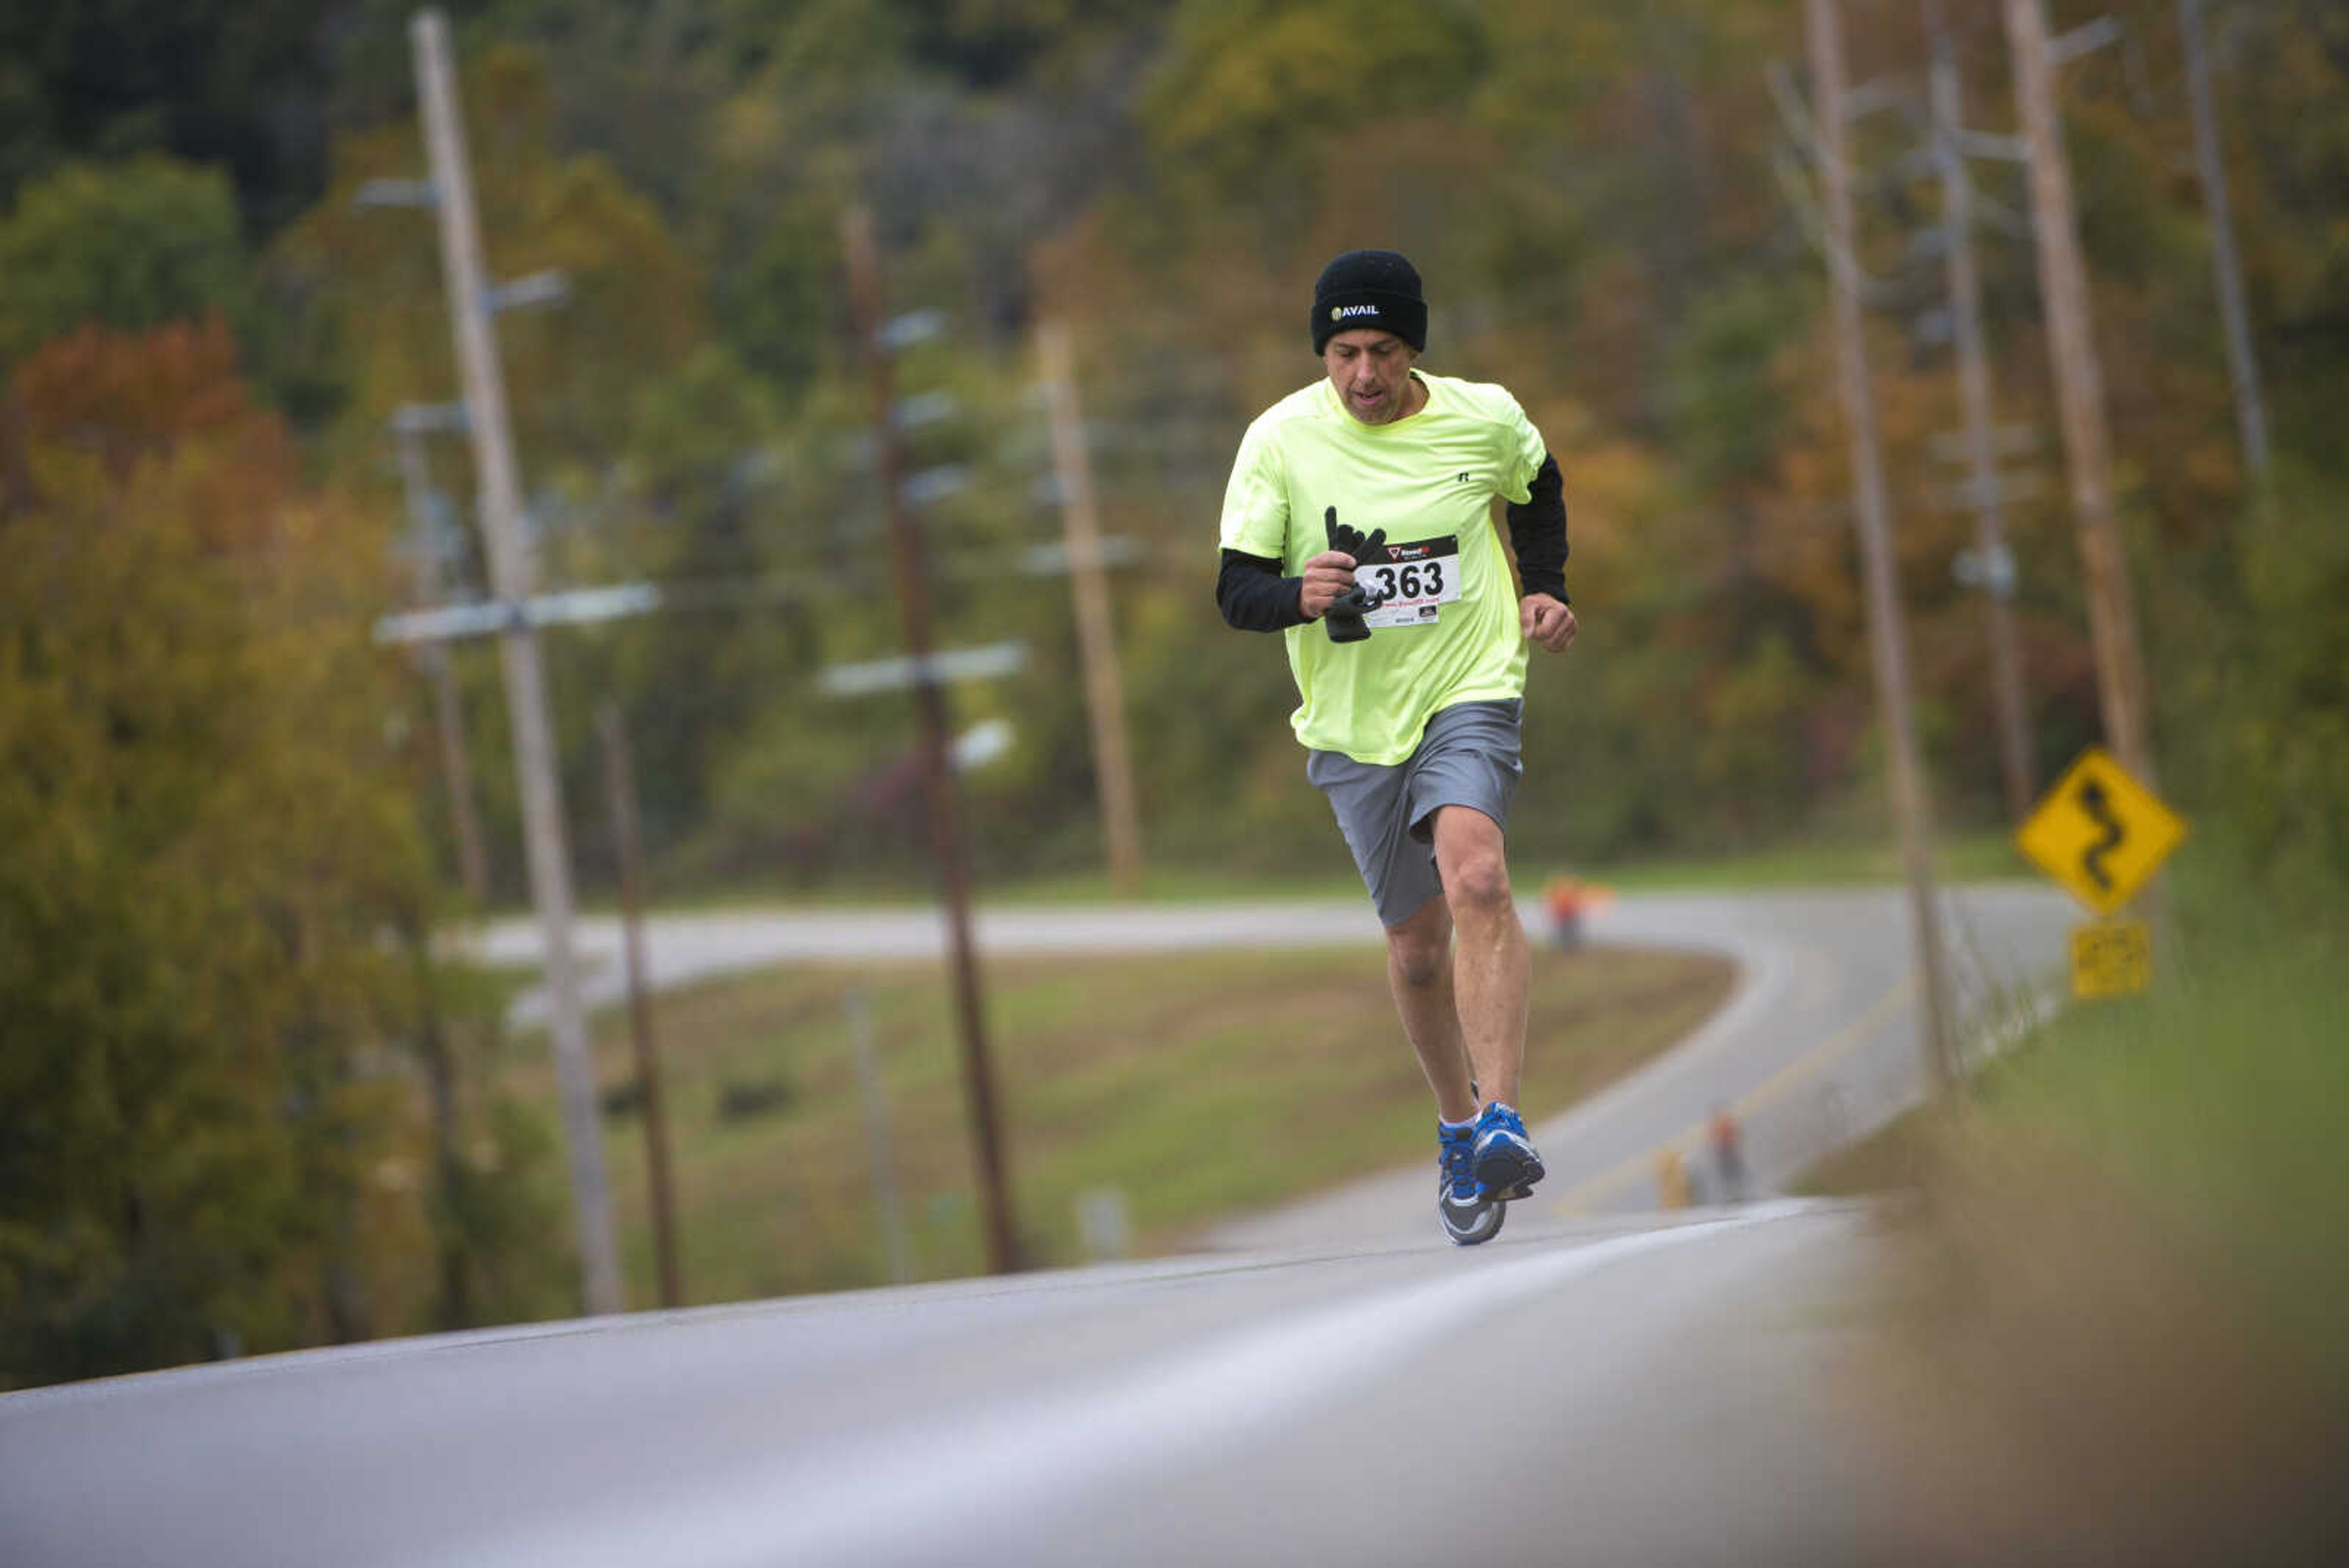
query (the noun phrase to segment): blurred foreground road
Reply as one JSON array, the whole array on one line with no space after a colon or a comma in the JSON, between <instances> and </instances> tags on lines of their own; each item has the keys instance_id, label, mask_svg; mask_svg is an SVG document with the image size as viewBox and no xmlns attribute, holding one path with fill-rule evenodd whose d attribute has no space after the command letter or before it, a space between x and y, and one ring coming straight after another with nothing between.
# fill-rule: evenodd
<instances>
[{"instance_id":1,"label":"blurred foreground road","mask_svg":"<svg viewBox=\"0 0 2349 1568\"><path fill-rule=\"evenodd\" d=\"M383 1343L0 1396L0 1563L16 1565L559 1565L1038 1564L1840 1564L1914 1559L1899 1469L1870 1420L1876 1220L1864 1206L1786 1200L1655 1217L1648 1162L1721 1102L1740 1106L1759 1178L1780 1177L1809 1144L1856 1128L1913 1090L1917 1070L1898 896L1855 892L1625 898L1593 922L1592 940L1728 950L1744 966L1732 1002L1682 1047L1540 1132L1554 1174L1490 1246L1455 1251L1435 1235L1426 1166L1230 1228L1213 1255ZM991 950L1325 941L1352 922L1370 950L1377 932L1361 909L1005 912L982 924ZM935 949L934 918L827 915L815 919L709 916L655 927L654 960L667 980L788 958ZM2036 890L1993 888L1955 899L1974 1002L2053 967L2066 910Z\"/></svg>"},{"instance_id":2,"label":"blurred foreground road","mask_svg":"<svg viewBox=\"0 0 2349 1568\"><path fill-rule=\"evenodd\" d=\"M1439 1241L1217 1256L629 1317L302 1354L0 1397L0 1558L16 1568L428 1564L440 1568L774 1568L783 1564L1125 1565L1533 1563L1803 1565L1901 1560L1899 1486L1847 1405L1869 1220L1857 1209L1785 1203L1652 1227L1533 1220L1464 1252Z\"/></svg>"}]
</instances>

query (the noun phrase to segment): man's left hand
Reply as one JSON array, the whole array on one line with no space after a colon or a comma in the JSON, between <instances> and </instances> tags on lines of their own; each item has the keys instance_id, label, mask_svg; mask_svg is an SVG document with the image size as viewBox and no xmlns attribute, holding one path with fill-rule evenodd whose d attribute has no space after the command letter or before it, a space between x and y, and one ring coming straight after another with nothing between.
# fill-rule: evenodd
<instances>
[{"instance_id":1,"label":"man's left hand","mask_svg":"<svg viewBox=\"0 0 2349 1568\"><path fill-rule=\"evenodd\" d=\"M1568 605L1547 594L1535 593L1523 597L1520 607L1524 637L1550 652L1564 652L1576 638L1578 628L1574 612Z\"/></svg>"}]
</instances>

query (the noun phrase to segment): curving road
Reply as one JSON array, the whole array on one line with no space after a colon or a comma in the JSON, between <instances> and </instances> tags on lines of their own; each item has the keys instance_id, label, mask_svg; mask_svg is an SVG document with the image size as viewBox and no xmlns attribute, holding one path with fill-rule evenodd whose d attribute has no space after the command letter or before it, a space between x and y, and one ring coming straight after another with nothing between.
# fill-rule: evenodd
<instances>
[{"instance_id":1,"label":"curving road","mask_svg":"<svg viewBox=\"0 0 2349 1568\"><path fill-rule=\"evenodd\" d=\"M1872 1220L1863 1207L1785 1200L1668 1217L1618 1214L1651 1204L1651 1158L1723 1101L1741 1106L1757 1177L1774 1180L1821 1137L1856 1129L1912 1093L1917 1075L1898 900L1874 893L1625 898L1594 924L1593 938L1731 950L1745 967L1730 1005L1684 1046L1541 1132L1554 1176L1491 1246L1457 1251L1435 1237L1424 1168L1230 1227L1226 1250L1203 1257L455 1335L266 1358L0 1397L0 1561L12 1564L937 1564L1350 1563L1838 1563L1913 1556L1881 1449L1846 1397L1866 1314ZM1324 910L991 914L982 929L995 950L1083 933L1085 947L1198 941L1197 919L1247 940L1329 940ZM2063 907L2029 890L1992 888L1959 898L1975 997L2024 992L2059 957ZM654 961L667 976L773 959L787 921L747 937L741 921L707 940L657 928ZM873 919L890 940L936 940L935 921ZM829 915L790 940L836 943L848 921Z\"/></svg>"},{"instance_id":2,"label":"curving road","mask_svg":"<svg viewBox=\"0 0 2349 1568\"><path fill-rule=\"evenodd\" d=\"M1646 1212L1658 1209L1657 1157L1670 1150L1700 1179L1712 1172L1704 1129L1716 1110L1726 1109L1739 1126L1749 1194L1768 1194L1821 1157L1878 1127L1923 1097L1926 1085L1904 898L1889 889L1652 896L1622 898L1588 921L1593 942L1721 952L1739 961L1739 981L1723 1008L1673 1051L1535 1131L1550 1173L1534 1201L1515 1207L1509 1223L1522 1223L1529 1208L1559 1219ZM1969 1053L1990 1051L2017 1021L2038 1012L2063 960L2066 929L2077 917L2061 895L2037 886L1996 884L1945 895L1941 911L1951 955L1951 989ZM1277 1212L1230 1222L1215 1233L1219 1244L1243 1246L1395 1236L1433 1179L1416 1167ZM1528 1043L1528 1075L1539 1072L1538 1041Z\"/></svg>"},{"instance_id":3,"label":"curving road","mask_svg":"<svg viewBox=\"0 0 2349 1568\"><path fill-rule=\"evenodd\" d=\"M1822 1155L1873 1129L1921 1097L1924 1085L1904 895L1889 888L1624 896L1588 917L1591 942L1723 953L1739 963L1739 981L1724 1009L1671 1054L1536 1131L1551 1170L1538 1206L1559 1218L1644 1211L1656 1208L1655 1158L1669 1147L1701 1175L1707 1168L1702 1127L1716 1108L1728 1108L1742 1128L1751 1191L1765 1192ZM1189 906L986 909L977 918L977 940L985 953L1114 953L1239 947L1322 947L1351 938L1375 945L1380 930L1365 902L1353 899ZM657 988L793 961L935 957L946 945L943 919L936 911L897 909L798 914L754 911L663 917L647 923L647 963ZM1943 895L1953 995L1971 1050L1989 1049L2002 1026L2035 1010L2060 965L2073 906L2042 884L1978 886ZM1276 1214L1237 1220L1215 1232L1218 1245L1241 1246L1391 1239L1419 1233L1428 1173L1418 1165ZM583 919L576 929L591 1005L622 998L617 922ZM503 920L482 933L482 955L498 962L531 962L539 949L533 923ZM518 1023L543 1019L543 996L533 992L516 1005ZM1528 1073L1539 1073L1539 1041L1529 1043ZM1537 907L1525 909L1528 931L1541 929Z\"/></svg>"}]
</instances>

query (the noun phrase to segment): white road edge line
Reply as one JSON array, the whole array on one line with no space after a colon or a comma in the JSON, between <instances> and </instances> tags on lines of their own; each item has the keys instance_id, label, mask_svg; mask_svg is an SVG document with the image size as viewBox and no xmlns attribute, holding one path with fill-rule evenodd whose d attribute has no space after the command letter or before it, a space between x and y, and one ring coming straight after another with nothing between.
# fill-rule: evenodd
<instances>
[{"instance_id":1,"label":"white road edge line","mask_svg":"<svg viewBox=\"0 0 2349 1568\"><path fill-rule=\"evenodd\" d=\"M1822 1204L1790 1199L1753 1205L1733 1215L1624 1234L1462 1272L1221 1338L1156 1368L869 1438L779 1471L737 1471L714 1480L704 1494L667 1498L657 1510L580 1508L559 1526L477 1545L443 1561L502 1568L660 1563L673 1568L743 1568L868 1560L981 1540L988 1519L1027 1517L1119 1474L1166 1467L1216 1449L1260 1423L1359 1386L1360 1369L1455 1338L1464 1320L1512 1307L1568 1280L1642 1254L1822 1209Z\"/></svg>"}]
</instances>

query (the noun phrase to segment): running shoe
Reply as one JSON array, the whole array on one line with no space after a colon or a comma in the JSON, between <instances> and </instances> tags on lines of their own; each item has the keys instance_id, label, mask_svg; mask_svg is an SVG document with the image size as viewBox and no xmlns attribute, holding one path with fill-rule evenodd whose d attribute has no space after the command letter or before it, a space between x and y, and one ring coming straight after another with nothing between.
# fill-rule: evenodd
<instances>
[{"instance_id":1,"label":"running shoe","mask_svg":"<svg viewBox=\"0 0 2349 1568\"><path fill-rule=\"evenodd\" d=\"M1475 1129L1472 1125L1452 1129L1439 1125L1439 1213L1445 1234L1457 1246L1474 1245L1489 1240L1499 1231L1506 1215L1506 1203L1490 1196L1474 1173Z\"/></svg>"},{"instance_id":2,"label":"running shoe","mask_svg":"<svg viewBox=\"0 0 2349 1568\"><path fill-rule=\"evenodd\" d=\"M1473 1129L1472 1173L1484 1189L1506 1200L1526 1198L1545 1174L1545 1166L1528 1137L1522 1120L1516 1109L1496 1101L1485 1106Z\"/></svg>"}]
</instances>

